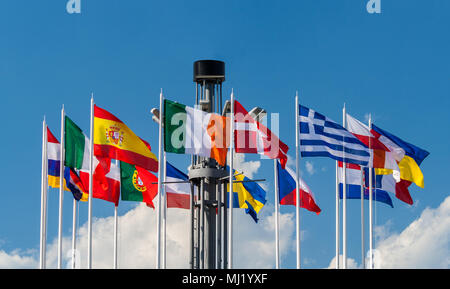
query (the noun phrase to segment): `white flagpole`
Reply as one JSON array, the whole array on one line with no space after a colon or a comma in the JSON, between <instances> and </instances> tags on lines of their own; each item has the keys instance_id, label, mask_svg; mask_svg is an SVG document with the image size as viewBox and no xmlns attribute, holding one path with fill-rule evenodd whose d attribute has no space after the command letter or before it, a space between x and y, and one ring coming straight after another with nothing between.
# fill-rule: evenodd
<instances>
[{"instance_id":1,"label":"white flagpole","mask_svg":"<svg viewBox=\"0 0 450 289\"><path fill-rule=\"evenodd\" d=\"M91 95L91 99L90 134L90 152L89 161L90 165L89 176L89 185L88 208L88 241L87 256L88 254L87 267L88 269L92 269L92 209L93 187L93 170L94 172L93 163L93 155L94 133L94 103L93 92Z\"/></svg>"},{"instance_id":2,"label":"white flagpole","mask_svg":"<svg viewBox=\"0 0 450 289\"><path fill-rule=\"evenodd\" d=\"M77 216L77 206L78 204L76 199L74 197L73 202L73 215L72 234L72 261L71 268L74 269L76 268L76 263L75 265L76 259L76 234Z\"/></svg>"},{"instance_id":3,"label":"white flagpole","mask_svg":"<svg viewBox=\"0 0 450 289\"><path fill-rule=\"evenodd\" d=\"M164 159L163 168L163 179L164 183L162 187L163 197L162 195L163 205L163 216L162 220L163 228L163 232L162 239L163 237L162 244L162 268L166 270L166 226L167 204L166 185L165 186L166 178L166 154L167 153L163 152L163 161ZM159 120L162 121L162 119Z\"/></svg>"},{"instance_id":4,"label":"white flagpole","mask_svg":"<svg viewBox=\"0 0 450 289\"><path fill-rule=\"evenodd\" d=\"M164 158L163 160L162 147L162 121L164 113L163 110L163 96L162 89L161 87L160 98L160 105L159 112L160 110L159 133L159 137L158 168L158 195L157 218L157 232L156 236L157 240L156 245L156 269L160 269L161 267L161 228L161 205L162 197L161 199L162 179L162 173Z\"/></svg>"},{"instance_id":5,"label":"white flagpole","mask_svg":"<svg viewBox=\"0 0 450 289\"><path fill-rule=\"evenodd\" d=\"M113 265L113 269L117 269L118 267L118 205L117 207L114 203L114 241L113 248L114 246ZM119 161L115 159L115 163L118 167L119 165Z\"/></svg>"},{"instance_id":6,"label":"white flagpole","mask_svg":"<svg viewBox=\"0 0 450 289\"><path fill-rule=\"evenodd\" d=\"M235 128L234 121L234 93L232 88L231 96L230 123L230 160L229 183L230 187L229 192L229 200L228 229L228 248L227 252L228 256L228 269L233 269L233 230L232 232L233 225L233 166L234 144L234 126Z\"/></svg>"},{"instance_id":7,"label":"white flagpole","mask_svg":"<svg viewBox=\"0 0 450 289\"><path fill-rule=\"evenodd\" d=\"M62 224L63 204L64 182L64 155L65 157L64 150L64 132L65 128L64 124L65 118L64 104L61 111L61 139L60 144L61 142L60 153L60 177L59 200L59 211L58 234L58 239L57 262L57 268L61 270L62 264Z\"/></svg>"},{"instance_id":8,"label":"white flagpole","mask_svg":"<svg viewBox=\"0 0 450 289\"><path fill-rule=\"evenodd\" d=\"M339 260L340 254L340 215L339 204L340 200L339 195L339 178L338 169L339 171L338 161L336 161L336 200L335 207L336 214L335 218L336 224L335 230L336 238L336 249L335 247L336 253L335 261L336 263L336 269L340 269L340 264Z\"/></svg>"},{"instance_id":9,"label":"white flagpole","mask_svg":"<svg viewBox=\"0 0 450 289\"><path fill-rule=\"evenodd\" d=\"M361 176L361 254L362 266L364 270L365 268L365 239L364 216L364 186L363 171L363 167L360 168Z\"/></svg>"},{"instance_id":10,"label":"white flagpole","mask_svg":"<svg viewBox=\"0 0 450 289\"><path fill-rule=\"evenodd\" d=\"M113 267L113 269L117 269L118 267L118 208L114 203L114 246Z\"/></svg>"},{"instance_id":11,"label":"white flagpole","mask_svg":"<svg viewBox=\"0 0 450 289\"><path fill-rule=\"evenodd\" d=\"M279 269L280 267L279 246L279 202L278 181L277 160L278 159L274 159L274 165L275 185L275 191L274 189L275 195L275 256L276 258L275 269Z\"/></svg>"},{"instance_id":12,"label":"white flagpole","mask_svg":"<svg viewBox=\"0 0 450 289\"><path fill-rule=\"evenodd\" d=\"M373 160L372 163L369 167L369 255L369 263L370 269L373 269L374 262L373 257L373 199L372 178ZM370 160L372 160L372 158L371 139L369 137L369 144ZM372 123L371 114L369 114L369 130L373 129L372 128Z\"/></svg>"},{"instance_id":13,"label":"white flagpole","mask_svg":"<svg viewBox=\"0 0 450 289\"><path fill-rule=\"evenodd\" d=\"M48 167L47 144L47 126L45 116L43 122L42 157L42 168L41 191L41 208L40 231L40 269L45 269L46 265L46 240L47 206L47 194L48 188L47 181Z\"/></svg>"},{"instance_id":14,"label":"white flagpole","mask_svg":"<svg viewBox=\"0 0 450 289\"><path fill-rule=\"evenodd\" d=\"M297 265L297 269L301 269L301 262L300 255L301 257L300 244L300 207L299 178L300 171L299 162L300 161L299 156L299 111L298 92L296 92L295 103L296 109L295 107L296 116L295 114L296 130L295 134L296 136L296 247L297 253L296 257Z\"/></svg>"},{"instance_id":15,"label":"white flagpole","mask_svg":"<svg viewBox=\"0 0 450 289\"><path fill-rule=\"evenodd\" d=\"M342 219L343 225L343 269L347 269L347 243L346 236L347 238L346 217L346 174L347 166L346 162L343 162L343 221ZM343 126L345 129L346 125L346 110L345 105L344 103L343 112ZM345 148L343 148L344 150L344 159L345 157Z\"/></svg>"}]
</instances>

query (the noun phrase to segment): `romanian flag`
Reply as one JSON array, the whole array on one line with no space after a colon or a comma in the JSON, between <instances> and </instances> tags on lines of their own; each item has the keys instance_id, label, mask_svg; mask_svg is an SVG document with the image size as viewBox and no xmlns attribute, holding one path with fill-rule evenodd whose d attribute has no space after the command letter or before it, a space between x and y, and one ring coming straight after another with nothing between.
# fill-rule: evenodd
<instances>
[{"instance_id":1,"label":"romanian flag","mask_svg":"<svg viewBox=\"0 0 450 289\"><path fill-rule=\"evenodd\" d=\"M100 157L106 157L112 159L116 159L131 164L135 165L154 172L158 171L158 161L156 156L151 151L148 145L132 131L119 119L107 111L95 105L94 112L94 155Z\"/></svg>"}]
</instances>

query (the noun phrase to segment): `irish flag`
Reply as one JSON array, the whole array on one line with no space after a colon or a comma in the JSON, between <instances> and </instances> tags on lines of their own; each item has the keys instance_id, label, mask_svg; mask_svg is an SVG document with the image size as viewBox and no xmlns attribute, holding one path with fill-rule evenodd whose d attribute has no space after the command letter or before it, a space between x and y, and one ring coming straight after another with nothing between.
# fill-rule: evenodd
<instances>
[{"instance_id":1,"label":"irish flag","mask_svg":"<svg viewBox=\"0 0 450 289\"><path fill-rule=\"evenodd\" d=\"M158 161L156 157L151 151L147 143L140 138L119 119L107 111L95 105L94 110L94 155L100 157L105 157L118 160L141 167L154 172L158 171Z\"/></svg>"},{"instance_id":2,"label":"irish flag","mask_svg":"<svg viewBox=\"0 0 450 289\"><path fill-rule=\"evenodd\" d=\"M229 142L227 139L227 118L214 113L209 113L175 102L168 100L164 100L164 113L163 117L164 129L164 151L180 154L191 154L215 159L220 165L224 166L226 161L226 156Z\"/></svg>"}]
</instances>

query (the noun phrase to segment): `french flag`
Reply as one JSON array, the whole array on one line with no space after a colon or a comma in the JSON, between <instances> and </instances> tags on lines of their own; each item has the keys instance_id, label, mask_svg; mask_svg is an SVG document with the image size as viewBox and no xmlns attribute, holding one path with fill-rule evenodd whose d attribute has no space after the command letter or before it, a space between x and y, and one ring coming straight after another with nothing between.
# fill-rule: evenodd
<instances>
[{"instance_id":1,"label":"french flag","mask_svg":"<svg viewBox=\"0 0 450 289\"><path fill-rule=\"evenodd\" d=\"M165 190L167 198L167 208L173 208L190 209L190 201L191 189L188 176L173 166L168 162L166 162L166 179Z\"/></svg>"},{"instance_id":2,"label":"french flag","mask_svg":"<svg viewBox=\"0 0 450 289\"><path fill-rule=\"evenodd\" d=\"M291 169L286 166L284 170L277 160L278 183L279 199L281 205L296 205L296 180L295 182L296 175ZM299 182L300 207L316 213L316 214L320 214L321 210L315 202L312 192L303 180L299 177Z\"/></svg>"}]
</instances>

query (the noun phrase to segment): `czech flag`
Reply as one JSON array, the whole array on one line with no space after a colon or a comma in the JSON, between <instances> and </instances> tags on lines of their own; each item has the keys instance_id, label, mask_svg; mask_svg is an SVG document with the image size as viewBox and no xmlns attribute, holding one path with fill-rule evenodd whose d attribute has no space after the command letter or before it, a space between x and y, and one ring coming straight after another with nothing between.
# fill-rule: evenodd
<instances>
[{"instance_id":1,"label":"czech flag","mask_svg":"<svg viewBox=\"0 0 450 289\"><path fill-rule=\"evenodd\" d=\"M278 186L279 198L281 205L292 205L296 206L296 180L295 182L296 174L292 170L287 167L283 169L280 163L277 160L277 166L278 178L277 182ZM299 177L300 203L300 207L316 213L316 214L320 214L321 210L315 202L312 192L303 180Z\"/></svg>"}]
</instances>

